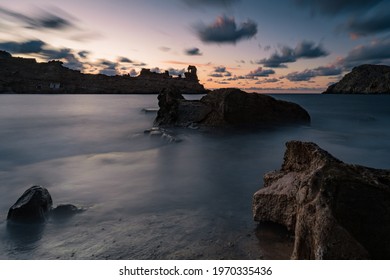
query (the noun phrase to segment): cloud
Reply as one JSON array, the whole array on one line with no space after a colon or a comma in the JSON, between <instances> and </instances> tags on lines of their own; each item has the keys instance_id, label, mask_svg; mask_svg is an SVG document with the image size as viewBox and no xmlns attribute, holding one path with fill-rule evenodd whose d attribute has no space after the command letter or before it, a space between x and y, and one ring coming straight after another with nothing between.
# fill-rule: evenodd
<instances>
[{"instance_id":1,"label":"cloud","mask_svg":"<svg viewBox=\"0 0 390 280\"><path fill-rule=\"evenodd\" d=\"M270 83L275 83L280 81L279 79L275 78L268 78L270 79L265 79L257 81L255 84L259 84Z\"/></svg>"},{"instance_id":2,"label":"cloud","mask_svg":"<svg viewBox=\"0 0 390 280\"><path fill-rule=\"evenodd\" d=\"M7 51L11 53L23 54L40 53L43 49L43 48L46 44L46 43L40 40L28 40L30 41L18 42L11 42L13 41L5 42L1 42L0 45L0 49Z\"/></svg>"},{"instance_id":3,"label":"cloud","mask_svg":"<svg viewBox=\"0 0 390 280\"><path fill-rule=\"evenodd\" d=\"M309 81L313 78L319 76L333 76L340 75L342 72L342 68L341 68L337 66L325 66L327 67L322 66L314 69L307 69L301 72L292 72L285 76L289 81L297 82L298 81Z\"/></svg>"},{"instance_id":4,"label":"cloud","mask_svg":"<svg viewBox=\"0 0 390 280\"><path fill-rule=\"evenodd\" d=\"M230 18L224 15L217 17L214 23L207 25L202 23L198 25L195 29L197 34L201 41L208 43L219 43L217 44L227 43L234 44L241 40L253 38L257 33L257 25L254 21L250 20L241 23L239 27L237 25L233 17Z\"/></svg>"},{"instance_id":5,"label":"cloud","mask_svg":"<svg viewBox=\"0 0 390 280\"><path fill-rule=\"evenodd\" d=\"M224 77L223 76L223 74L219 73L212 73L208 75L211 77L220 78Z\"/></svg>"},{"instance_id":6,"label":"cloud","mask_svg":"<svg viewBox=\"0 0 390 280\"><path fill-rule=\"evenodd\" d=\"M209 74L209 76L217 78L227 77L231 77L232 75L232 73L226 70L228 69L224 66L216 66L218 67L214 67L214 73Z\"/></svg>"},{"instance_id":7,"label":"cloud","mask_svg":"<svg viewBox=\"0 0 390 280\"><path fill-rule=\"evenodd\" d=\"M214 67L214 71L218 73L222 73L226 72L226 67L224 66L216 66L218 67Z\"/></svg>"},{"instance_id":8,"label":"cloud","mask_svg":"<svg viewBox=\"0 0 390 280\"><path fill-rule=\"evenodd\" d=\"M77 53L79 54L78 55L82 58L87 58L90 53L89 51L81 51Z\"/></svg>"},{"instance_id":9,"label":"cloud","mask_svg":"<svg viewBox=\"0 0 390 280\"><path fill-rule=\"evenodd\" d=\"M194 48L186 49L185 52L186 55L195 56L199 56L203 55L200 51L200 49L195 47Z\"/></svg>"},{"instance_id":10,"label":"cloud","mask_svg":"<svg viewBox=\"0 0 390 280\"><path fill-rule=\"evenodd\" d=\"M185 69L183 68L184 69L179 69L169 68L168 71L170 75L175 76L181 76L185 73Z\"/></svg>"},{"instance_id":11,"label":"cloud","mask_svg":"<svg viewBox=\"0 0 390 280\"><path fill-rule=\"evenodd\" d=\"M295 62L299 59L303 58L307 58L309 59L327 56L328 52L319 44L317 45L313 42L307 41L303 41L298 43L294 49L290 47L286 46L282 46L279 52L274 52L269 58L263 59L256 63L261 64L266 67L275 68L287 68L286 63L290 63Z\"/></svg>"},{"instance_id":12,"label":"cloud","mask_svg":"<svg viewBox=\"0 0 390 280\"><path fill-rule=\"evenodd\" d=\"M252 77L267 77L272 74L275 74L275 71L271 69L263 69L262 67L258 67L258 68L254 70L247 74L247 76Z\"/></svg>"},{"instance_id":13,"label":"cloud","mask_svg":"<svg viewBox=\"0 0 390 280\"><path fill-rule=\"evenodd\" d=\"M385 0L294 0L296 4L302 6L309 7L313 13L318 13L320 14L333 16L339 14L344 13L348 13L361 11L365 11L375 6Z\"/></svg>"},{"instance_id":14,"label":"cloud","mask_svg":"<svg viewBox=\"0 0 390 280\"><path fill-rule=\"evenodd\" d=\"M134 62L130 59L125 57L119 57L119 62L124 63L132 63Z\"/></svg>"},{"instance_id":15,"label":"cloud","mask_svg":"<svg viewBox=\"0 0 390 280\"><path fill-rule=\"evenodd\" d=\"M172 49L171 48L163 46L162 46L158 48L160 49L159 50L164 52L168 52Z\"/></svg>"},{"instance_id":16,"label":"cloud","mask_svg":"<svg viewBox=\"0 0 390 280\"><path fill-rule=\"evenodd\" d=\"M360 64L364 64L368 63L372 64L387 63L390 59L390 36L384 38L373 40L370 44L366 45L360 45L351 50L347 55L347 56L340 61L340 64L342 64L347 68L351 68Z\"/></svg>"},{"instance_id":17,"label":"cloud","mask_svg":"<svg viewBox=\"0 0 390 280\"><path fill-rule=\"evenodd\" d=\"M303 41L299 43L298 44L294 50L294 53L297 59L302 58L316 58L326 56L328 55L328 52L324 50L322 46L320 44L316 46L315 47L315 43L307 41Z\"/></svg>"},{"instance_id":18,"label":"cloud","mask_svg":"<svg viewBox=\"0 0 390 280\"><path fill-rule=\"evenodd\" d=\"M219 7L226 7L236 3L240 2L240 0L182 0L183 2L189 6L196 7L210 6Z\"/></svg>"},{"instance_id":19,"label":"cloud","mask_svg":"<svg viewBox=\"0 0 390 280\"><path fill-rule=\"evenodd\" d=\"M26 28L33 29L47 29L62 30L67 28L74 27L73 23L71 23L70 17L66 15L63 11L57 9L56 12L63 14L60 16L47 11L41 11L41 14L37 16L29 16L1 7L0 8L0 13L3 17L7 17L20 22L25 25Z\"/></svg>"},{"instance_id":20,"label":"cloud","mask_svg":"<svg viewBox=\"0 0 390 280\"><path fill-rule=\"evenodd\" d=\"M386 32L390 30L390 7L387 8L373 15L366 17L355 17L351 18L348 22L341 26L341 28L349 32L353 37L357 37L373 35L379 33Z\"/></svg>"}]
</instances>

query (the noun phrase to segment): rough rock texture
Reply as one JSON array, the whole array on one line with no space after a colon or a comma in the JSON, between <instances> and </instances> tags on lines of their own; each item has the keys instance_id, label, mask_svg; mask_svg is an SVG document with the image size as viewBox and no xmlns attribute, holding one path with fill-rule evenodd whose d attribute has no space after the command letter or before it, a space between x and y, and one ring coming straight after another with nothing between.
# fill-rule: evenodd
<instances>
[{"instance_id":1,"label":"rough rock texture","mask_svg":"<svg viewBox=\"0 0 390 280\"><path fill-rule=\"evenodd\" d=\"M285 225L288 229L295 232L295 241L292 259L390 259L390 171L374 169L356 165L345 164L317 146L316 144L293 141L287 143L287 148L281 170L268 173L264 178L264 187L254 194L253 205L253 212L255 221L271 221Z\"/></svg>"},{"instance_id":2,"label":"rough rock texture","mask_svg":"<svg viewBox=\"0 0 390 280\"><path fill-rule=\"evenodd\" d=\"M220 89L210 92L199 100L185 100L181 94L173 88L168 88L160 93L158 97L160 108L155 123L156 125L169 126L185 126L194 125L219 127L230 126L257 125L288 123L304 123L306 124L310 122L310 116L303 108L294 103L277 100L269 96L253 93L249 93L233 88Z\"/></svg>"},{"instance_id":3,"label":"rough rock texture","mask_svg":"<svg viewBox=\"0 0 390 280\"><path fill-rule=\"evenodd\" d=\"M33 186L24 192L23 194L9 210L7 220L16 222L29 223L34 223L47 221L46 220L51 210L52 206L52 199L47 189L40 186Z\"/></svg>"},{"instance_id":4,"label":"rough rock texture","mask_svg":"<svg viewBox=\"0 0 390 280\"><path fill-rule=\"evenodd\" d=\"M15 57L5 51L0 51L0 93L24 93L33 94L37 93L46 94L54 93L59 94L130 94L134 93L141 94L158 94L162 88L169 86L175 86L183 93L191 93L202 94L206 92L203 86L199 82L195 66L189 66L184 78L170 76L168 72L162 73L155 73L150 71L150 69L143 69L138 77L132 77L128 75L107 76L102 74L84 74L79 71L69 69L63 66L61 61L51 61L47 63L37 63L35 59L31 59Z\"/></svg>"},{"instance_id":5,"label":"rough rock texture","mask_svg":"<svg viewBox=\"0 0 390 280\"><path fill-rule=\"evenodd\" d=\"M343 77L341 81L328 87L328 89L323 93L328 94L334 93L349 94L390 94L390 66L380 65L362 65L357 67L353 68L352 72L349 73Z\"/></svg>"}]
</instances>

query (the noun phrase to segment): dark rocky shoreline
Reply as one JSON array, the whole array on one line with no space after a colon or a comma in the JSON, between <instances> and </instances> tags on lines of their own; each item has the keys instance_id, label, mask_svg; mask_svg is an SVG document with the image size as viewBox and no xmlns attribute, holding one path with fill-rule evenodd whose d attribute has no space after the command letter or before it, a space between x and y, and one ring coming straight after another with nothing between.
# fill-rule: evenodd
<instances>
[{"instance_id":1,"label":"dark rocky shoreline","mask_svg":"<svg viewBox=\"0 0 390 280\"><path fill-rule=\"evenodd\" d=\"M0 51L0 93L9 94L158 94L162 88L169 86L176 86L182 93L191 94L202 94L206 92L203 86L199 82L197 75L197 70L195 66L188 66L188 72L184 73L185 77L171 77L168 72L162 73L156 73L152 72L148 69L143 69L138 77L131 77L130 75L112 76L108 76L101 74L84 74L79 71L70 69L63 66L61 61L52 61L45 63L37 63L35 59L30 59L18 57L14 57L10 54L4 51Z\"/></svg>"}]
</instances>

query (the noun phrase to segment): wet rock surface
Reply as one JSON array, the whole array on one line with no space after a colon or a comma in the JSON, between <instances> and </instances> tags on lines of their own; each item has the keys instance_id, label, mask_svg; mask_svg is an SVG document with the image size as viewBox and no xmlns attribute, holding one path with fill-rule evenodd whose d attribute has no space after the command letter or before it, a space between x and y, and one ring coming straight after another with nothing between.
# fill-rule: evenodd
<instances>
[{"instance_id":1,"label":"wet rock surface","mask_svg":"<svg viewBox=\"0 0 390 280\"><path fill-rule=\"evenodd\" d=\"M296 259L388 259L390 255L390 243L388 237L390 233L390 171L343 163L313 143L290 141L287 146L281 170L271 172L264 175L264 187L254 194L253 203L253 213L255 221L270 221L284 225L295 234L294 248L291 258Z\"/></svg>"}]
</instances>

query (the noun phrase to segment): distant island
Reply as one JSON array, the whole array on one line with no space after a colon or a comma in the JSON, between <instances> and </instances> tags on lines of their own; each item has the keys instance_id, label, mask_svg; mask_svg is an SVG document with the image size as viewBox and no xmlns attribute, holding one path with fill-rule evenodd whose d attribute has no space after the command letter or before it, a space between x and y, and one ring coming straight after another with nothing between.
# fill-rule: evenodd
<instances>
[{"instance_id":1,"label":"distant island","mask_svg":"<svg viewBox=\"0 0 390 280\"><path fill-rule=\"evenodd\" d=\"M332 85L328 87L324 94L390 94L390 66L382 65L374 65L366 64L353 68L352 72L345 75L339 82Z\"/></svg>"},{"instance_id":2,"label":"distant island","mask_svg":"<svg viewBox=\"0 0 390 280\"><path fill-rule=\"evenodd\" d=\"M61 61L50 61L46 63L39 63L34 59L18 57L14 57L9 53L5 51L0 51L0 93L15 94L158 94L163 88L170 87L177 88L181 93L192 94L202 94L207 92L199 82L196 67L190 65L187 72L184 73L184 77L174 77L170 76L168 70L163 73L157 73L153 72L149 69L142 69L139 76L133 78L129 75L113 76L109 76L101 74L84 74L79 71L70 69L63 66Z\"/></svg>"}]
</instances>

